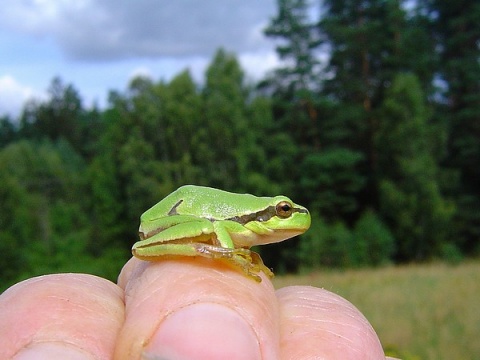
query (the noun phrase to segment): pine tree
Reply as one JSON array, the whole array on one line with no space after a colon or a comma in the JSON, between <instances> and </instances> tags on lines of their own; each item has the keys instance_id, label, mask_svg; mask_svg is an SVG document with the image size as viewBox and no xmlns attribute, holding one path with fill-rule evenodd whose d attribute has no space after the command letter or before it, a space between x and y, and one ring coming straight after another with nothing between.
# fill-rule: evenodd
<instances>
[{"instance_id":1,"label":"pine tree","mask_svg":"<svg viewBox=\"0 0 480 360\"><path fill-rule=\"evenodd\" d=\"M57 77L53 79L48 90L49 100L39 103L32 100L25 108L25 110L21 117L21 126L20 131L22 135L30 138L37 139L46 138L55 141L63 138L67 140L78 152L82 153L83 148L82 137L82 128L81 119L84 112L82 105L82 101L78 92L72 85L64 85L61 79Z\"/></svg>"},{"instance_id":2,"label":"pine tree","mask_svg":"<svg viewBox=\"0 0 480 360\"><path fill-rule=\"evenodd\" d=\"M397 241L397 260L423 260L436 255L440 255L446 243L456 246L451 224L454 207L444 199L440 191L439 180L439 171L434 154L429 130L428 113L418 79L412 74L400 74L395 79L387 93L381 111L382 124L376 137L376 144L382 151L379 157L380 209Z\"/></svg>"},{"instance_id":3,"label":"pine tree","mask_svg":"<svg viewBox=\"0 0 480 360\"><path fill-rule=\"evenodd\" d=\"M465 0L461 1L447 0L432 0L422 2L429 14L433 25L434 37L437 41L437 47L440 52L441 63L439 76L445 89L443 103L439 108L438 116L444 118L449 129L448 148L446 164L449 168L458 171L459 180L455 195L459 206L459 212L458 223L462 228L461 234L465 242L464 246L466 251L479 250L478 241L480 234L480 169L480 15L480 3L476 0Z\"/></svg>"},{"instance_id":4,"label":"pine tree","mask_svg":"<svg viewBox=\"0 0 480 360\"><path fill-rule=\"evenodd\" d=\"M198 147L195 154L197 162L201 164L201 169L208 174L208 181L211 186L232 190L238 187L238 178L239 170L236 155L241 139L248 135L247 133L252 130L247 126L246 107L247 92L244 83L244 74L235 56L220 48L215 55L206 72L206 83L202 93L203 97L203 116L198 118L197 128L199 139Z\"/></svg>"},{"instance_id":5,"label":"pine tree","mask_svg":"<svg viewBox=\"0 0 480 360\"><path fill-rule=\"evenodd\" d=\"M311 19L310 12L311 4L306 0L277 0L278 13L270 22L269 26L265 30L265 34L277 42L276 51L282 63L281 67L276 70L261 84L259 88L267 88L274 96L274 107L275 117L282 129L290 134L297 145L319 148L320 144L319 133L319 100L316 93L320 87L320 80L322 64L319 60L319 48L321 44L321 40L315 20Z\"/></svg>"},{"instance_id":6,"label":"pine tree","mask_svg":"<svg viewBox=\"0 0 480 360\"><path fill-rule=\"evenodd\" d=\"M362 192L360 201L368 207L378 208L378 180L377 173L379 169L378 158L383 149L376 147L374 138L382 125L378 116L378 111L385 97L385 93L398 72L414 72L419 69L411 55L415 53L415 59L421 59L422 64L431 52L431 48L419 49L415 47L415 36L424 41L425 36L419 36L419 27L409 20L400 0L375 0L361 1L339 0L326 0L325 5L325 13L319 27L325 35L331 51L327 73L331 76L325 83L323 91L335 104L331 123L327 127L333 136L328 136L339 145L363 153L365 160L362 172L368 180ZM424 80L427 84L433 76L433 71L423 75Z\"/></svg>"},{"instance_id":7,"label":"pine tree","mask_svg":"<svg viewBox=\"0 0 480 360\"><path fill-rule=\"evenodd\" d=\"M18 135L18 131L12 120L9 116L5 115L5 116L0 117L0 149L17 139Z\"/></svg>"},{"instance_id":8,"label":"pine tree","mask_svg":"<svg viewBox=\"0 0 480 360\"><path fill-rule=\"evenodd\" d=\"M320 44L320 38L315 23L309 19L310 4L305 0L277 0L278 13L276 17L272 18L269 25L265 30L265 34L269 37L280 40L276 47L276 51L282 61L284 66L276 70L274 78L270 80L277 83L274 85L280 90L293 94L306 90L318 88L319 84L318 80L319 62L316 51Z\"/></svg>"}]
</instances>

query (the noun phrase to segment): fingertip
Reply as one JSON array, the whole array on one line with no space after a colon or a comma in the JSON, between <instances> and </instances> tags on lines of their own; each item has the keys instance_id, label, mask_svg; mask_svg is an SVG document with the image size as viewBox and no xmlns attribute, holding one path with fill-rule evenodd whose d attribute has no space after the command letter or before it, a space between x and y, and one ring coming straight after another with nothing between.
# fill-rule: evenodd
<instances>
[{"instance_id":1,"label":"fingertip","mask_svg":"<svg viewBox=\"0 0 480 360\"><path fill-rule=\"evenodd\" d=\"M155 344L162 344L163 348L167 342L179 351L186 351L200 345L222 345L216 343L217 336L223 339L229 333L232 339L237 338L239 343L244 344L253 338L246 336L245 328L251 328L262 355L274 351L278 356L278 310L274 290L270 281L262 274L262 283L257 283L240 272L214 260L199 258L180 258L175 260L168 260L153 262L134 260L125 269L120 281L126 292L126 318L125 325L120 335L116 353L119 358L128 358L123 353L133 358L145 353L151 354ZM222 322L220 319L228 314L239 321ZM209 329L209 333L200 331L201 327ZM273 348L277 346L275 351L265 347L265 343ZM173 331L176 325L184 330ZM175 343L175 336L181 340ZM241 326L241 318L246 325ZM223 315L214 315L223 311ZM226 340L224 346L230 346ZM172 332L173 337L166 336Z\"/></svg>"},{"instance_id":2,"label":"fingertip","mask_svg":"<svg viewBox=\"0 0 480 360\"><path fill-rule=\"evenodd\" d=\"M0 329L0 358L10 358L23 350L30 354L39 343L55 343L59 345L71 345L65 350L75 352L75 349L81 349L96 358L107 358L112 355L115 345L116 336L122 324L124 315L123 292L114 284L107 280L95 276L83 274L54 274L29 279L13 286L0 296L0 318L2 322ZM42 351L55 351L52 349L43 349Z\"/></svg>"},{"instance_id":3,"label":"fingertip","mask_svg":"<svg viewBox=\"0 0 480 360\"><path fill-rule=\"evenodd\" d=\"M312 353L326 358L357 359L386 359L378 337L373 328L366 319L355 306L340 296L320 288L304 286L292 286L277 290L280 306L282 355L293 358L307 358Z\"/></svg>"}]
</instances>

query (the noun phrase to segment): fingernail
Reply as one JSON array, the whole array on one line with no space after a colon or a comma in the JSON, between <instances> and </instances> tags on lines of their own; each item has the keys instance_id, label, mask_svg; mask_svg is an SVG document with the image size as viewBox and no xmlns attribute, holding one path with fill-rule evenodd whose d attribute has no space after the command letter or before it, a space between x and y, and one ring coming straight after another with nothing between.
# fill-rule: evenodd
<instances>
[{"instance_id":1,"label":"fingernail","mask_svg":"<svg viewBox=\"0 0 480 360\"><path fill-rule=\"evenodd\" d=\"M237 312L230 308L219 304L209 303L201 303L188 306L178 310L170 315L163 321L143 352L144 359L168 359L172 360L203 359L227 359L231 360L250 359L261 359L260 345L258 339L251 326Z\"/></svg>"},{"instance_id":2,"label":"fingernail","mask_svg":"<svg viewBox=\"0 0 480 360\"><path fill-rule=\"evenodd\" d=\"M61 343L51 343L46 342L42 343L35 343L23 349L12 358L14 360L44 360L58 359L81 360L95 359L95 357L88 353L78 348Z\"/></svg>"}]
</instances>

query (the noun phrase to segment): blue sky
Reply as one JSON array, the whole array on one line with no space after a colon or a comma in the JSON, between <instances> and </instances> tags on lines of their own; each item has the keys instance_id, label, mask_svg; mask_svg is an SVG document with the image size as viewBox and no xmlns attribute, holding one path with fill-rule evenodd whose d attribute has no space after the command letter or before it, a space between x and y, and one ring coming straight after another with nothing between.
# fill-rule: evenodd
<instances>
[{"instance_id":1,"label":"blue sky","mask_svg":"<svg viewBox=\"0 0 480 360\"><path fill-rule=\"evenodd\" d=\"M263 36L262 31L276 11L275 0L46 0L3 0L0 16L0 116L6 114L16 117L28 98L45 99L47 89L53 77L58 76L66 83L72 83L79 92L86 106L90 106L95 102L101 106L105 104L109 90L124 90L133 76L141 74L149 76L155 80L162 79L168 80L188 66L197 81L202 81L205 67L211 60L215 50L221 46L236 53L249 78L258 78L277 64L273 42Z\"/></svg>"}]
</instances>

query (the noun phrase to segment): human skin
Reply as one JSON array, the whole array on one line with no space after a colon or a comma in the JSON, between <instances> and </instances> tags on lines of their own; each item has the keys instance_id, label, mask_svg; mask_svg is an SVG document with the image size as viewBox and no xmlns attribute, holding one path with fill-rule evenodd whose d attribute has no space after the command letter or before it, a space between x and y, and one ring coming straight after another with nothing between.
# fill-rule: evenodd
<instances>
[{"instance_id":1,"label":"human skin","mask_svg":"<svg viewBox=\"0 0 480 360\"><path fill-rule=\"evenodd\" d=\"M348 301L323 289L303 286L286 287L275 291L270 280L261 274L263 281L258 283L220 262L201 258L190 258L152 262L147 262L132 258L124 267L116 284L96 276L84 274L56 274L32 278L12 286L0 296L0 359L228 359L343 359L386 359L375 331L363 315Z\"/></svg>"}]
</instances>

